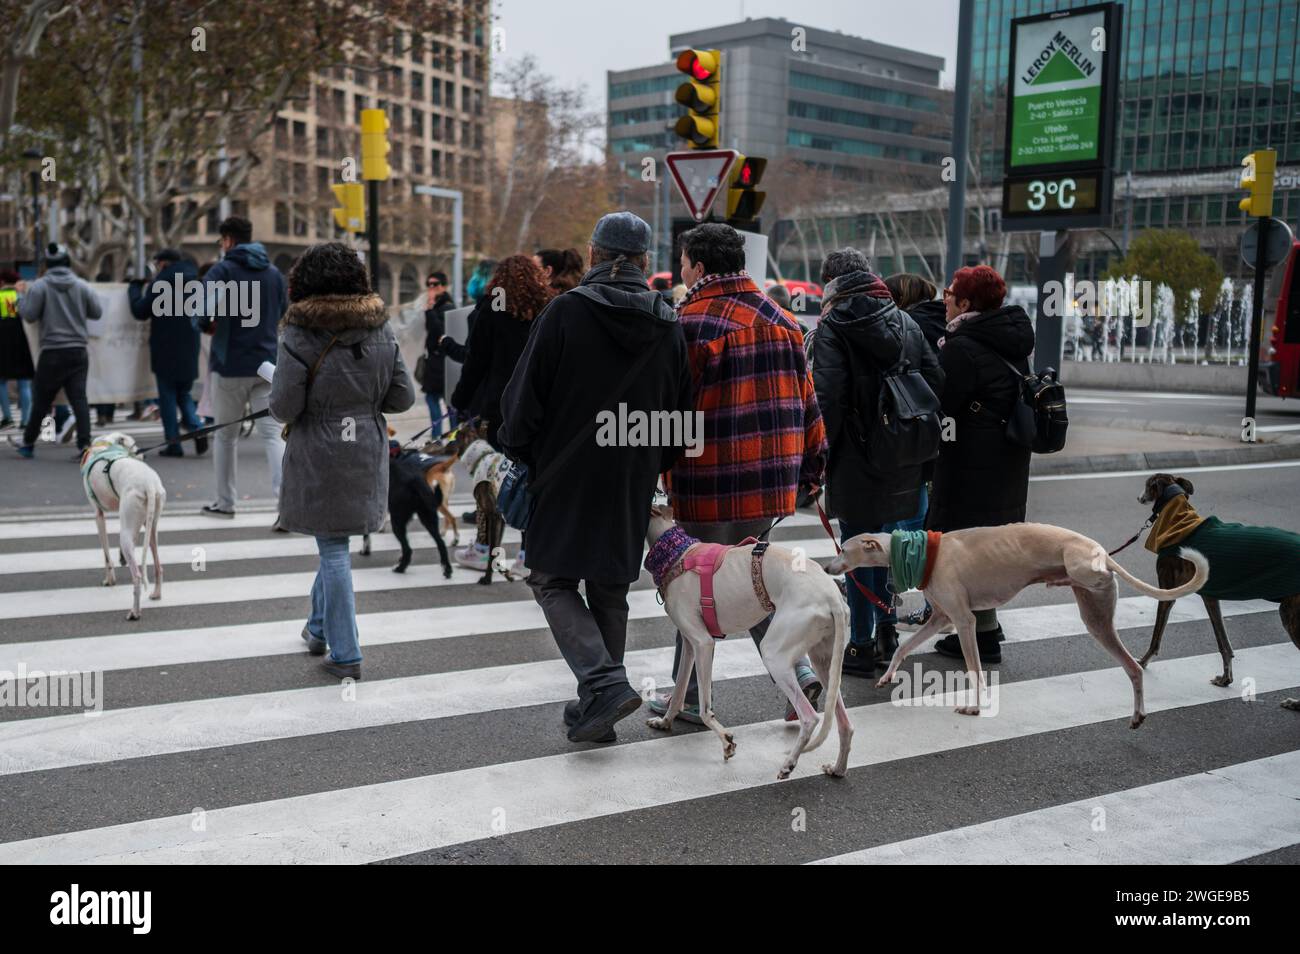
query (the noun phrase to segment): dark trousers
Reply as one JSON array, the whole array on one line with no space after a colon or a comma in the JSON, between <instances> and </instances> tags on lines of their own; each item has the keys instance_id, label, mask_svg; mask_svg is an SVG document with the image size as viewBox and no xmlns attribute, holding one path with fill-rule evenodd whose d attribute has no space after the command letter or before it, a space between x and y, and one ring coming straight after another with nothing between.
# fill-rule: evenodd
<instances>
[{"instance_id":1,"label":"dark trousers","mask_svg":"<svg viewBox=\"0 0 1300 954\"><path fill-rule=\"evenodd\" d=\"M36 443L44 417L49 413L57 392L62 389L65 393L76 417L76 433L78 450L89 446L91 438L89 408L86 395L86 384L88 369L88 353L84 347L41 349L36 369L32 412L23 435L23 444L30 446Z\"/></svg>"},{"instance_id":2,"label":"dark trousers","mask_svg":"<svg viewBox=\"0 0 1300 954\"><path fill-rule=\"evenodd\" d=\"M679 522L682 529L689 535L703 542L733 545L751 536L756 537L768 529L772 520L764 520L723 523L707 523ZM696 672L692 669L684 704L695 705L698 701L698 688ZM677 678L682 654L683 636L677 632L672 673L674 684ZM750 633L756 645L762 641L770 622L770 616L751 629Z\"/></svg>"},{"instance_id":3,"label":"dark trousers","mask_svg":"<svg viewBox=\"0 0 1300 954\"><path fill-rule=\"evenodd\" d=\"M558 648L577 679L579 698L585 701L593 694L628 685L624 661L628 615L627 595L630 584L609 584L584 581L586 600L578 593L578 580L560 577L535 570L528 576L528 583L548 623Z\"/></svg>"},{"instance_id":4,"label":"dark trousers","mask_svg":"<svg viewBox=\"0 0 1300 954\"><path fill-rule=\"evenodd\" d=\"M196 412L195 403L191 395L193 380L176 381L155 375L158 392L158 404L165 437L169 442L175 443L179 435L177 416L179 409L180 423L186 431L198 429L202 424Z\"/></svg>"}]
</instances>

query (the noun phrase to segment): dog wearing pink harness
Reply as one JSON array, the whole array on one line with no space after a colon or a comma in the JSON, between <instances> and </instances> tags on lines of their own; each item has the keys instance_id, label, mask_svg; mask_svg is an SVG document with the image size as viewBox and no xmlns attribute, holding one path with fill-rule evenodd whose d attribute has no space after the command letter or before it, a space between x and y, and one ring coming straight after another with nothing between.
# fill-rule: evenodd
<instances>
[{"instance_id":1,"label":"dog wearing pink harness","mask_svg":"<svg viewBox=\"0 0 1300 954\"><path fill-rule=\"evenodd\" d=\"M676 525L669 507L653 506L647 536L650 547L645 563L659 589L667 614L683 636L682 658L672 696L664 716L647 721L652 728L669 731L682 708L693 668L697 676L701 720L722 739L724 760L735 755L735 736L719 723L711 708L711 677L716 641L731 633L746 632L770 615L768 630L757 648L767 670L793 707L799 719L799 736L777 774L780 780L789 777L803 751L818 747L828 735L832 717L838 725L840 746L836 763L822 766L827 775L844 776L853 729L840 694L841 668L847 629L847 610L835 581L803 553L749 538L735 545L702 543ZM795 666L805 654L827 691L825 713L818 726L818 715L799 687Z\"/></svg>"}]
</instances>

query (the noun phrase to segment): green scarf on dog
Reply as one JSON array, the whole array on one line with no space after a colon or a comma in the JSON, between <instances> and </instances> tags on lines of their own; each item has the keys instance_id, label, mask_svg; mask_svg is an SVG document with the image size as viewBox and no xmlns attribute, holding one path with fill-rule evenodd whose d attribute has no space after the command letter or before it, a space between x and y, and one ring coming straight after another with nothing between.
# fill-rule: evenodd
<instances>
[{"instance_id":1,"label":"green scarf on dog","mask_svg":"<svg viewBox=\"0 0 1300 954\"><path fill-rule=\"evenodd\" d=\"M891 535L890 554L890 570L894 592L899 594L918 587L924 577L928 545L927 531L923 530L912 531L894 530Z\"/></svg>"}]
</instances>

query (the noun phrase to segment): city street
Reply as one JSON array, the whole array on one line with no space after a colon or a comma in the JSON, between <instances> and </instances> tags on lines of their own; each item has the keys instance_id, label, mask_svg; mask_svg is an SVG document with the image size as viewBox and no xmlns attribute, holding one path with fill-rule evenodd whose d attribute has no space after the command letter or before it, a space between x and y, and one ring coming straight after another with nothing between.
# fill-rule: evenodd
<instances>
[{"instance_id":1,"label":"city street","mask_svg":"<svg viewBox=\"0 0 1300 954\"><path fill-rule=\"evenodd\" d=\"M397 543L389 533L376 534L371 557L352 552L366 679L350 688L325 675L299 639L317 559L310 539L269 533L270 503L253 501L230 523L194 515L200 495L170 506L162 521L163 599L146 603L142 622L127 622L130 585L103 588L95 528L84 507L0 521L0 589L8 612L0 642L0 671L102 671L102 711L0 706L0 863L25 862L688 862L937 861L1059 863L1296 863L1300 858L1293 797L1300 757L1296 715L1277 706L1300 686L1300 654L1286 637L1272 603L1224 603L1224 616L1236 654L1234 686L1211 686L1220 661L1199 599L1183 600L1146 679L1147 723L1128 729L1129 685L1119 668L1085 633L1068 591L1033 586L1008 605L996 713L979 719L956 715L950 705L892 705L889 691L846 676L844 693L856 731L847 779L828 780L819 769L835 742L805 756L791 781L776 782L776 768L793 730L780 720L784 706L748 638L728 638L716 658L715 711L738 739L737 755L725 765L713 734L679 722L670 738L645 727L645 710L620 724L617 745L573 745L565 740L560 711L575 685L525 584L498 580L486 588L466 569L443 581L427 534L413 531L416 559L404 577L390 573ZM1148 514L1137 500L1145 473L1094 473L1032 480L1029 519L1075 528L1111 548L1131 536ZM1269 464L1189 470L1201 513L1265 525L1292 527L1299 460ZM634 686L668 685L674 635L645 573L632 592L627 666ZM1121 584L1118 629L1135 657L1145 649L1155 604ZM773 532L774 541L822 560L833 553L813 513L800 513ZM1136 544L1118 558L1131 571L1154 583L1154 557ZM926 650L907 662L928 673L953 671L956 663ZM76 489L73 464L60 462L61 482ZM471 506L461 491L452 510ZM1180 414L1193 402L1167 402Z\"/></svg>"}]
</instances>

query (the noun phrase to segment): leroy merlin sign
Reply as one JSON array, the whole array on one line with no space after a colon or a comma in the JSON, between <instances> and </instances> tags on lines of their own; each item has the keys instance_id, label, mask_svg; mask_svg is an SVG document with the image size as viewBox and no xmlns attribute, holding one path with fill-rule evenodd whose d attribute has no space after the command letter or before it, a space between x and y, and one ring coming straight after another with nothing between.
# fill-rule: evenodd
<instances>
[{"instance_id":1,"label":"leroy merlin sign","mask_svg":"<svg viewBox=\"0 0 1300 954\"><path fill-rule=\"evenodd\" d=\"M1079 228L1109 225L1112 177L1110 168L1114 149L1115 100L1121 40L1122 6L1117 3L1104 3L1011 20L1002 222L1003 230Z\"/></svg>"},{"instance_id":2,"label":"leroy merlin sign","mask_svg":"<svg viewBox=\"0 0 1300 954\"><path fill-rule=\"evenodd\" d=\"M1008 149L1009 168L1102 162L1104 100L1108 46L1120 38L1108 36L1107 5L1042 17L1024 18L1013 22Z\"/></svg>"}]
</instances>

